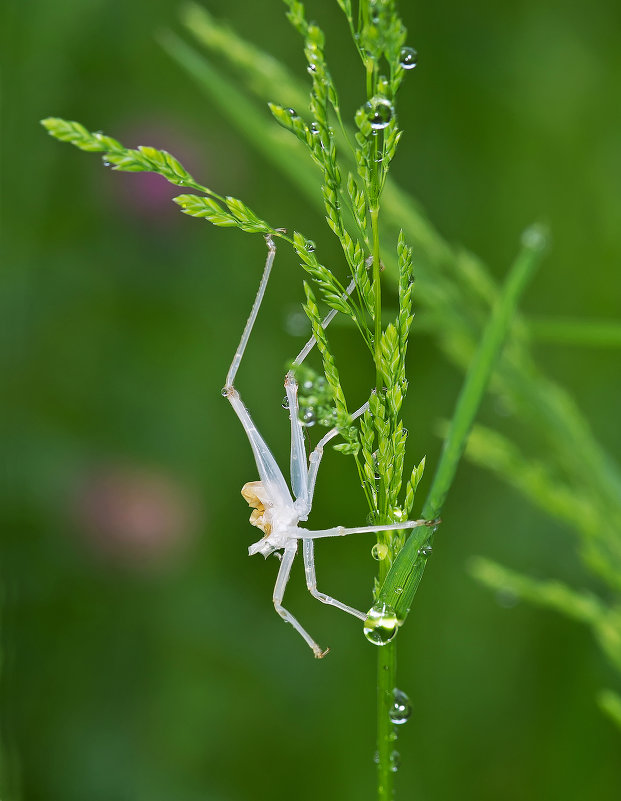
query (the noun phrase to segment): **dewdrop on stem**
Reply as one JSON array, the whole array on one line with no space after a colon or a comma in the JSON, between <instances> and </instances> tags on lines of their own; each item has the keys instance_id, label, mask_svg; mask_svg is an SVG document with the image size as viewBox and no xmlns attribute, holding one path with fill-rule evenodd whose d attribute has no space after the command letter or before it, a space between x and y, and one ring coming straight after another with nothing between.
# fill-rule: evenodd
<instances>
[{"instance_id":1,"label":"dewdrop on stem","mask_svg":"<svg viewBox=\"0 0 621 801\"><path fill-rule=\"evenodd\" d=\"M366 638L373 644L379 646L383 646L389 643L397 634L399 623L395 610L391 606L380 601L370 608L364 623L363 631Z\"/></svg>"},{"instance_id":2,"label":"dewdrop on stem","mask_svg":"<svg viewBox=\"0 0 621 801\"><path fill-rule=\"evenodd\" d=\"M407 694L397 688L394 688L393 693L393 703L389 713L391 721L396 725L403 725L410 718L412 710L410 700Z\"/></svg>"}]
</instances>

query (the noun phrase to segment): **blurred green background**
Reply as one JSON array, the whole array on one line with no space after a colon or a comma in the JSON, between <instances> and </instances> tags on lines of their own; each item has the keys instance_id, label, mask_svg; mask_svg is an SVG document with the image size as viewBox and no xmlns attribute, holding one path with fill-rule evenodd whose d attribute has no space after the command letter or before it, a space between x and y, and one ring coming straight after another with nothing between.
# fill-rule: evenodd
<instances>
[{"instance_id":1,"label":"blurred green background","mask_svg":"<svg viewBox=\"0 0 621 801\"><path fill-rule=\"evenodd\" d=\"M373 799L374 653L355 622L309 598L299 568L288 589L287 604L332 654L319 664L270 606L277 562L246 558L253 535L238 488L256 477L251 453L236 418L219 393L256 289L265 254L261 239L180 216L163 181L153 176L112 174L97 159L51 140L37 122L50 114L78 120L132 145L147 144L172 150L201 182L241 198L273 225L300 229L316 240L325 261L337 263L336 245L318 216L262 158L256 156L156 42L157 32L179 29L177 2L159 0L4 0L1 12L3 75L2 309L6 386L2 612L3 801L232 801L252 799ZM405 134L394 170L396 181L420 200L443 236L480 254L500 281L517 248L522 228L537 218L550 224L554 245L522 306L527 313L618 320L621 303L621 49L621 8L616 0L499 3L401 3L420 62L402 88L399 110ZM575 553L573 534L486 473L464 463L447 507L432 559L400 645L400 685L412 698L415 713L401 735L400 797L431 801L618 800L621 785L620 734L595 706L595 692L618 681L586 631L558 616L520 604L510 608L467 576L467 558L480 553L539 577L558 576L577 586L593 586ZM300 348L301 270L290 254L281 252L238 384L263 433L285 465L288 436L282 384L285 364ZM541 344L534 349L541 366L570 390L613 456L621 451L619 350ZM440 446L433 425L450 412L462 377L415 324L410 360L410 460L435 462ZM209 0L207 8L303 75L301 46L277 1ZM320 587L362 609L369 605L373 566L367 541L353 538L318 548ZM331 452L323 463L311 525L359 522L364 503L349 463ZM335 2L307 4L328 34L328 57L349 111L361 104L363 88ZM352 396L362 398L372 380L353 332L343 326L332 335ZM506 411L490 401L481 418L492 426Z\"/></svg>"}]
</instances>

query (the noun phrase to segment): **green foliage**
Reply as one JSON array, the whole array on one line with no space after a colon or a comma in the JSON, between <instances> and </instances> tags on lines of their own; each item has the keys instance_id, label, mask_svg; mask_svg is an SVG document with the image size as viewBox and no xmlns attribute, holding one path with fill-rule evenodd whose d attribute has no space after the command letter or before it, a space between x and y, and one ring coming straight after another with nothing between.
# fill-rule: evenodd
<instances>
[{"instance_id":1,"label":"green foliage","mask_svg":"<svg viewBox=\"0 0 621 801\"><path fill-rule=\"evenodd\" d=\"M187 215L206 219L215 225L223 227L238 227L242 230L251 233L275 234L275 232L268 224L261 220L242 202L232 197L226 197L225 202L229 212L226 212L219 203L209 197L203 197L195 195L181 195L173 199Z\"/></svg>"},{"instance_id":2,"label":"green foliage","mask_svg":"<svg viewBox=\"0 0 621 801\"><path fill-rule=\"evenodd\" d=\"M319 261L312 241L296 231L291 238L266 223L238 199L223 197L197 183L172 155L149 147L125 148L113 138L90 132L80 124L51 118L42 122L53 136L87 151L103 153L104 162L116 170L156 172L175 185L193 188L204 195L184 194L174 199L185 213L222 226L279 237L291 245L317 289L319 301L305 282L306 310L321 355L327 388L321 418L335 423L344 440L336 448L354 456L372 517L378 524L405 521L412 511L426 461L422 459L402 488L408 434L400 415L407 389L406 351L413 320L413 258L442 347L456 362L470 367L422 515L431 521L439 516L482 398L509 333L513 335L495 378L495 388L527 414L533 431L550 441L553 468L535 469L510 447L497 449L497 470L537 502L566 519L589 532L584 543L585 558L617 591L621 585L615 561L618 556L619 473L602 454L567 397L531 368L524 326L513 320L518 298L539 259L545 238L538 228L525 233L522 252L503 291L499 291L476 259L446 246L410 200L391 184L387 175L401 138L395 97L405 74L402 63L406 34L393 1L361 2L356 20L349 0L336 0L346 18L365 71L367 100L356 112L352 129L342 121L338 94L324 56L325 35L315 23L308 23L303 3L285 0L290 22L302 38L311 82L310 97L280 68L255 49L226 46L240 41L232 34L205 23L209 16L192 6L186 13L191 25L209 45L240 65L251 66L254 85L300 99L299 111L270 101L271 116L292 135L291 149L271 147L273 135L247 105L232 103L225 87L187 46L169 37L166 46L221 103L224 97L249 136L320 203L328 225L342 246L344 261L340 276ZM589 622L613 664L621 667L618 606L608 605L556 582L534 582L481 561L474 571L482 581ZM336 360L321 324L320 302L352 318L372 358L377 378L366 413L353 426ZM422 577L429 554L430 530L419 526L406 541L403 532L378 532L381 557L375 596L391 605L404 621ZM382 271L398 289L398 312L388 324L382 322ZM615 720L621 720L619 697L607 690L599 701ZM386 737L380 737L380 772L387 783ZM307 153L310 170L299 165L300 147ZM345 288L350 273L356 287L350 296ZM385 674L394 679L394 658ZM313 179L319 168L319 193ZM390 237L397 247L383 244ZM483 324L491 308L491 322Z\"/></svg>"},{"instance_id":3,"label":"green foliage","mask_svg":"<svg viewBox=\"0 0 621 801\"><path fill-rule=\"evenodd\" d=\"M621 674L621 606L608 604L590 593L576 591L558 580L545 581L533 579L505 568L490 560L479 558L471 560L470 568L472 575L485 585L496 591L560 612L574 619L589 625L602 649L615 669ZM611 690L603 690L598 697L601 708L621 727L621 699Z\"/></svg>"},{"instance_id":4,"label":"green foliage","mask_svg":"<svg viewBox=\"0 0 621 801\"><path fill-rule=\"evenodd\" d=\"M141 146L135 150L125 148L116 140L101 133L91 133L79 123L56 118L47 118L41 122L51 135L61 141L68 142L82 150L90 152L102 152L104 164L120 171L137 172L145 171L159 174L174 185L200 187L175 157L165 151L161 151L151 147Z\"/></svg>"},{"instance_id":5,"label":"green foliage","mask_svg":"<svg viewBox=\"0 0 621 801\"><path fill-rule=\"evenodd\" d=\"M181 195L173 199L185 214L207 220L220 227L237 227L246 232L268 234L276 237L280 233L263 221L240 200L230 197L222 198L210 189L199 184L174 156L165 151L146 146L140 146L136 149L126 148L116 140L100 133L91 133L82 124L57 118L47 118L41 123L55 139L71 143L82 150L90 152L103 152L103 163L115 170L130 172L150 172L158 174L176 186L187 186L205 193L208 197L191 194Z\"/></svg>"}]
</instances>

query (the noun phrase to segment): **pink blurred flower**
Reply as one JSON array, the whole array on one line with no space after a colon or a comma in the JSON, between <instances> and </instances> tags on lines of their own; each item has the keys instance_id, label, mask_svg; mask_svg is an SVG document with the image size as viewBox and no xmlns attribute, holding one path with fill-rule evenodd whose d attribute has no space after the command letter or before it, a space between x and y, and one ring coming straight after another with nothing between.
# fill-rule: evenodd
<instances>
[{"instance_id":1,"label":"pink blurred flower","mask_svg":"<svg viewBox=\"0 0 621 801\"><path fill-rule=\"evenodd\" d=\"M197 530L200 516L198 503L190 491L171 476L160 470L114 465L98 467L83 482L76 493L74 510L80 532L92 550L100 557L108 561L137 568L167 565L187 549Z\"/></svg>"}]
</instances>

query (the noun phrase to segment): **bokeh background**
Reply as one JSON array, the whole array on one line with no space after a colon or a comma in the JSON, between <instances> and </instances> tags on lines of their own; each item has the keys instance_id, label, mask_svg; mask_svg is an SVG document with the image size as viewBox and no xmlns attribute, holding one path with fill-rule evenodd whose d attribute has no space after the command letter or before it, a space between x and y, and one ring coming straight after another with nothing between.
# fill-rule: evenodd
<instances>
[{"instance_id":1,"label":"bokeh background","mask_svg":"<svg viewBox=\"0 0 621 801\"><path fill-rule=\"evenodd\" d=\"M320 217L225 121L156 41L158 31L179 28L177 3L166 0L4 0L2 5L3 115L2 313L7 399L2 549L2 701L4 801L248 801L252 799L372 799L374 778L374 656L357 623L308 598L300 569L289 586L288 604L332 654L319 664L270 606L277 562L246 558L253 535L238 488L257 476L239 422L218 393L256 290L265 254L261 240L180 216L163 181L155 177L112 174L97 159L49 139L37 121L50 115L79 120L133 145L148 144L172 150L202 182L242 199L275 225L301 229L316 240L327 263L339 257ZM442 235L475 251L501 280L527 223L542 219L551 227L554 245L522 305L527 313L618 320L621 303L621 87L620 10L617 0L521 0L508 4L402 2L402 12L421 61L402 87L400 114L406 133L394 171L397 182L418 197ZM414 714L401 735L400 797L432 801L617 800L621 786L620 735L593 702L596 691L617 681L587 632L557 615L495 597L467 575L467 559L481 553L542 578L552 575L589 588L571 531L531 508L519 495L479 469L463 464L414 611L400 637L400 686L413 698ZM285 464L288 443L286 414L281 407L284 366L300 347L301 269L282 251L238 383L265 436ZM619 351L542 343L534 348L542 368L570 389L612 455L621 452ZM416 332L410 360L410 460L438 457L435 422L450 413L461 379L425 332ZM300 44L277 1L207 0L209 10L304 75ZM367 541L353 538L317 549L321 587L360 608L368 607L374 566ZM323 465L311 523L317 526L358 522L364 503L349 465L332 452ZM335 2L307 4L328 33L333 72L352 109L362 101L362 76L349 68L346 32ZM358 367L356 335L343 326L332 336L354 397L370 384L369 367ZM503 410L488 403L482 417L491 425Z\"/></svg>"}]
</instances>

